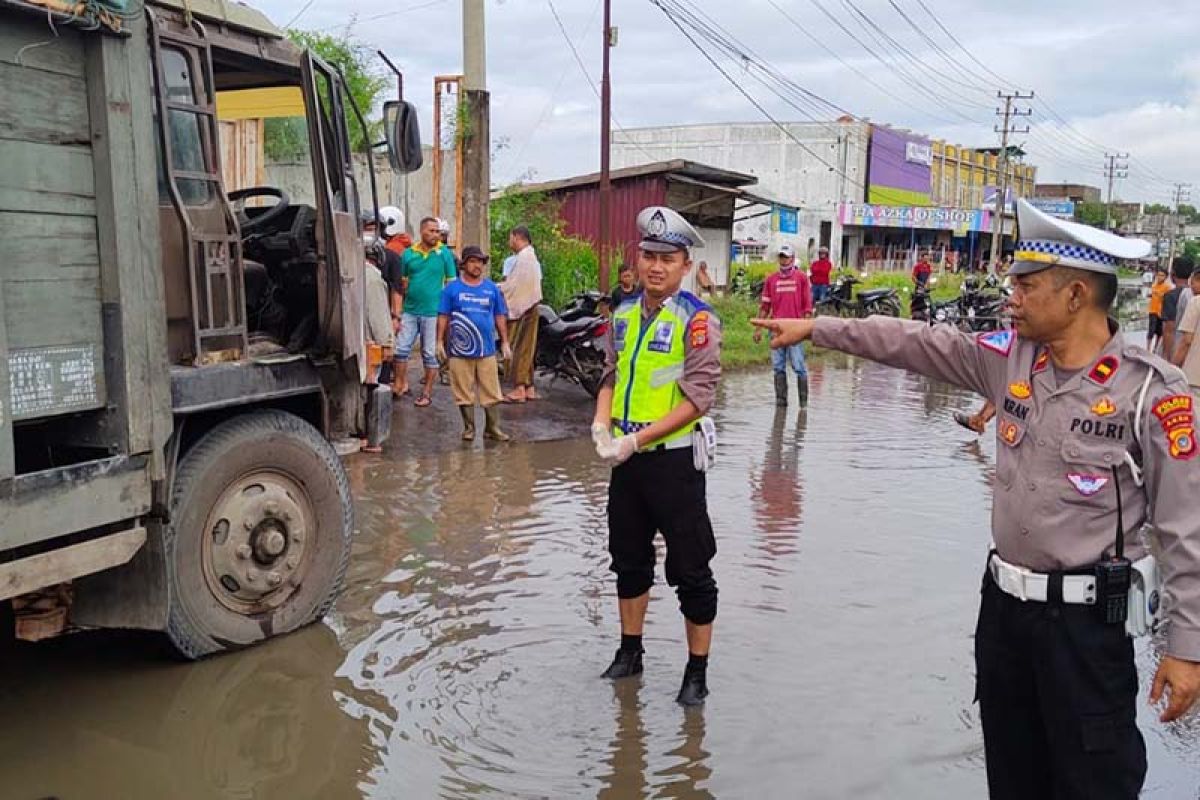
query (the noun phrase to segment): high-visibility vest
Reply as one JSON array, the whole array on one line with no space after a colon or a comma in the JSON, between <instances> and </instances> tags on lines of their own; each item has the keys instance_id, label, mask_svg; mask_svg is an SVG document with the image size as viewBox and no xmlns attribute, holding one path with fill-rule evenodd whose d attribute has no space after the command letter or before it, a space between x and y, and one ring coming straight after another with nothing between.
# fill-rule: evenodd
<instances>
[{"instance_id":1,"label":"high-visibility vest","mask_svg":"<svg viewBox=\"0 0 1200 800\"><path fill-rule=\"evenodd\" d=\"M689 292L680 292L665 301L657 315L643 325L641 294L627 298L613 314L615 348L617 355L616 380L612 408L614 435L636 433L665 416L686 399L677 382L683 375L686 354L685 342L697 313L709 313L709 307ZM693 426L686 427L656 442L638 442L642 449L674 442L691 436Z\"/></svg>"}]
</instances>

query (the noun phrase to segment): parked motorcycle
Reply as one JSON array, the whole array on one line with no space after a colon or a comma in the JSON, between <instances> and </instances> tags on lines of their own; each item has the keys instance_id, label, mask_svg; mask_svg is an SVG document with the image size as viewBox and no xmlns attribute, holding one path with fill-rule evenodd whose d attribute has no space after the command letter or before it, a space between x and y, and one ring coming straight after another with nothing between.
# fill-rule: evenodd
<instances>
[{"instance_id":1,"label":"parked motorcycle","mask_svg":"<svg viewBox=\"0 0 1200 800\"><path fill-rule=\"evenodd\" d=\"M969 275L964 281L957 298L934 306L931 323L940 323L951 324L965 331L974 332L983 332L1003 329L1007 324L1005 311L1008 301L1008 293L992 275L982 283Z\"/></svg>"},{"instance_id":2,"label":"parked motorcycle","mask_svg":"<svg viewBox=\"0 0 1200 800\"><path fill-rule=\"evenodd\" d=\"M877 289L859 292L855 297L853 287L860 282L858 278L842 274L834 283L826 300L815 305L816 315L825 315L862 318L875 315L899 317L901 312L901 306L896 290L892 288Z\"/></svg>"},{"instance_id":3,"label":"parked motorcycle","mask_svg":"<svg viewBox=\"0 0 1200 800\"><path fill-rule=\"evenodd\" d=\"M565 313L582 313L573 300L561 315L545 304L538 305L539 325L535 366L537 370L552 374L555 379L562 378L578 384L594 398L598 393L604 370L604 351L602 337L608 333L609 324L606 318L595 313L567 319Z\"/></svg>"},{"instance_id":4,"label":"parked motorcycle","mask_svg":"<svg viewBox=\"0 0 1200 800\"><path fill-rule=\"evenodd\" d=\"M910 316L912 320L919 321L931 321L932 307L929 287L925 285L919 285L914 289L910 303Z\"/></svg>"},{"instance_id":5,"label":"parked motorcycle","mask_svg":"<svg viewBox=\"0 0 1200 800\"><path fill-rule=\"evenodd\" d=\"M587 317L601 316L600 304L610 302L610 297L594 290L579 293L573 296L557 314L563 321L572 321Z\"/></svg>"}]
</instances>

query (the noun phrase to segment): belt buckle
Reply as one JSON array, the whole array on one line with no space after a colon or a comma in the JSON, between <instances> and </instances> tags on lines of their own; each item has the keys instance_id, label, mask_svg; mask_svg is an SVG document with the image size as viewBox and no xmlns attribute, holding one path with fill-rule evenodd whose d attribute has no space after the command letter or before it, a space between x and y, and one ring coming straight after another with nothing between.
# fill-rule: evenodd
<instances>
[{"instance_id":1,"label":"belt buckle","mask_svg":"<svg viewBox=\"0 0 1200 800\"><path fill-rule=\"evenodd\" d=\"M1026 586L1027 577L1031 574L1030 570L1003 562L998 564L1001 585L1009 594L1017 597L1023 602L1027 602L1028 598Z\"/></svg>"}]
</instances>

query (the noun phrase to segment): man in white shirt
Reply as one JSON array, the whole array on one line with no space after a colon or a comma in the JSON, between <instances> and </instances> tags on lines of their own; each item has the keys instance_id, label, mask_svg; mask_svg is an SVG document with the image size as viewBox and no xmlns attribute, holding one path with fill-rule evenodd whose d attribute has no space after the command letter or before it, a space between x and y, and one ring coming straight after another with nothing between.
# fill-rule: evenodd
<instances>
[{"instance_id":1,"label":"man in white shirt","mask_svg":"<svg viewBox=\"0 0 1200 800\"><path fill-rule=\"evenodd\" d=\"M1200 394L1200 341L1197 341L1197 336L1200 332L1200 301L1189 302L1176 330L1176 340L1177 344L1174 363L1182 368L1194 393ZM1193 298L1200 296L1200 271L1195 271L1190 278L1190 291Z\"/></svg>"}]
</instances>

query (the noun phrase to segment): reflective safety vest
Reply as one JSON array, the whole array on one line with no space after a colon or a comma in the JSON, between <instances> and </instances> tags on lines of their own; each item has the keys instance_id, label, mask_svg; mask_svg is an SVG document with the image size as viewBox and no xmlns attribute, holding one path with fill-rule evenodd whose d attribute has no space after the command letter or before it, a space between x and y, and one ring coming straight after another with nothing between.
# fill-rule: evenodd
<instances>
[{"instance_id":1,"label":"reflective safety vest","mask_svg":"<svg viewBox=\"0 0 1200 800\"><path fill-rule=\"evenodd\" d=\"M701 312L708 312L708 306L690 293L680 292L664 302L658 314L644 325L640 293L625 300L613 314L615 348L617 355L616 378L612 410L615 435L636 433L665 416L686 399L677 382L683 375L686 354L685 343L694 317ZM693 426L686 427L658 441L639 443L643 449L662 444L681 446L691 443L683 441L692 434Z\"/></svg>"}]
</instances>

